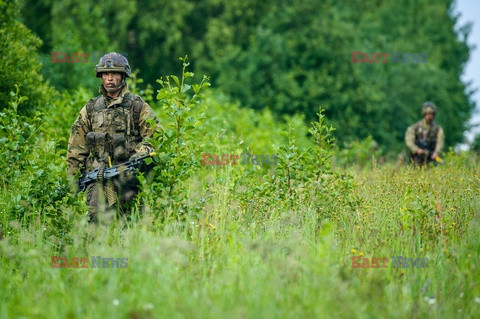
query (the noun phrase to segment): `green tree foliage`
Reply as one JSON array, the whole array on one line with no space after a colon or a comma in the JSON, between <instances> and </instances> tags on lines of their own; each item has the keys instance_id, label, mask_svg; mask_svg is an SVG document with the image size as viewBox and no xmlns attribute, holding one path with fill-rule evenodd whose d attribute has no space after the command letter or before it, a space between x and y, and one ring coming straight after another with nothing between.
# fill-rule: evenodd
<instances>
[{"instance_id":1,"label":"green tree foliage","mask_svg":"<svg viewBox=\"0 0 480 319\"><path fill-rule=\"evenodd\" d=\"M21 221L23 225L28 225L34 221L39 221L48 227L47 235L61 235L69 228L71 219L75 216L73 212L84 207L75 194L69 193L66 175L66 164L64 159L65 149L57 146L58 141L54 137L56 131L44 123L42 114L38 112L32 117L20 115L18 111L21 105L28 101L26 97L19 94L20 90L17 85L16 91L9 92L8 106L0 115L0 141L3 147L0 157L0 170L2 174L0 180L0 224L4 226L13 220Z\"/></svg>"},{"instance_id":2,"label":"green tree foliage","mask_svg":"<svg viewBox=\"0 0 480 319\"><path fill-rule=\"evenodd\" d=\"M206 76L199 84L188 84L187 79L194 77L193 73L187 71L188 63L186 58L182 58L183 66L181 77L173 75L157 80L161 87L156 97L162 105L163 113L168 116L168 121L162 121L164 127L156 130L151 140L152 144L158 152L158 156L154 157L155 164L153 170L156 174L155 180L149 186L151 195L149 202L153 202L163 210L168 207L183 201L187 189L179 187L183 181L188 180L195 172L199 165L198 155L201 151L201 137L196 129L200 123L200 119L195 117L193 111L198 106L202 91L210 85Z\"/></svg>"},{"instance_id":3,"label":"green tree foliage","mask_svg":"<svg viewBox=\"0 0 480 319\"><path fill-rule=\"evenodd\" d=\"M225 1L221 15L212 22L207 33L204 52L209 58L198 62L203 71L212 73L213 84L245 103L258 109L269 106L277 113L303 112L309 120L318 110L318 105L324 106L328 117L337 129L336 135L339 140L347 141L371 136L388 149L400 149L403 145L403 135L406 127L420 116L420 105L426 100L433 100L440 106L438 121L443 125L447 133L446 144L452 145L460 141L473 105L467 87L458 79L470 52L465 40L469 28L464 29L457 35L454 29L456 19L450 13L452 1L432 4L427 1L410 2L406 1L393 2L364 1L357 3L342 1L303 1L299 2L287 1L275 5L274 0L250 11L236 6L235 2ZM362 51L370 55L374 52L388 52L390 63L364 64L352 64L351 51ZM429 55L427 63L392 63L392 52L425 53ZM247 22L244 26L239 20Z\"/></svg>"},{"instance_id":4,"label":"green tree foliage","mask_svg":"<svg viewBox=\"0 0 480 319\"><path fill-rule=\"evenodd\" d=\"M16 1L0 1L0 8L0 52L0 111L8 107L11 98L9 92L16 92L18 87L18 92L24 97L18 111L22 113L43 107L47 104L49 95L54 93L51 89L44 81L40 73L41 65L37 59L37 49L41 44L41 40L37 37L18 20L19 14L18 5Z\"/></svg>"},{"instance_id":5,"label":"green tree foliage","mask_svg":"<svg viewBox=\"0 0 480 319\"><path fill-rule=\"evenodd\" d=\"M108 1L97 3L92 0L77 2L70 0L59 2L41 0L34 6L24 6L25 23L47 42L42 49L44 62L51 60L51 50L78 51L107 51L114 50L127 52L133 67L142 70L142 77L150 84L163 74L175 74L177 57L187 54L192 58L193 71L197 74L209 74L213 86L240 101L244 105L259 109L270 108L275 115L302 113L307 121L314 120L321 105L330 123L336 128L335 137L343 143L371 137L388 151L397 151L403 148L403 136L408 125L420 118L420 105L427 100L433 100L439 107L438 121L445 129L447 147L461 142L473 107L470 87L459 80L470 51L466 41L469 31L469 26L456 26L457 19L452 12L453 0L432 3L426 0L416 1L384 1L368 0L360 2L326 0L321 2L315 0L295 1L212 0L200 1L186 0L158 3L146 0L130 1ZM45 74L57 87L72 88L80 84L92 88L96 87L92 64L46 64ZM352 51L389 53L388 63L351 63ZM393 52L410 53L427 53L427 63L393 63ZM28 17L50 17L49 26Z\"/></svg>"},{"instance_id":6,"label":"green tree foliage","mask_svg":"<svg viewBox=\"0 0 480 319\"><path fill-rule=\"evenodd\" d=\"M132 18L130 12L136 12L136 2L123 0L115 1L103 1L100 6L95 0L79 1L70 0L60 1L38 0L32 7L29 2L24 1L22 7L23 18L26 25L45 41L40 51L40 59L44 67L43 72L47 79L59 89L75 89L81 86L89 88L93 91L98 88L98 81L95 77L95 66L101 55L113 51L128 53L125 48L128 42L127 26ZM72 56L75 52L88 54L87 63L67 63L68 60L73 61ZM53 63L52 56L52 50L68 54L68 58L62 55L54 59L65 62Z\"/></svg>"}]
</instances>

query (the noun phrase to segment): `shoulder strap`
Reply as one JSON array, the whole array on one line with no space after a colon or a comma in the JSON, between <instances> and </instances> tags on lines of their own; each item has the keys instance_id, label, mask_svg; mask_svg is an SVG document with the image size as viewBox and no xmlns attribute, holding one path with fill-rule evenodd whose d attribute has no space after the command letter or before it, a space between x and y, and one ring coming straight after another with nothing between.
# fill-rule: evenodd
<instances>
[{"instance_id":1,"label":"shoulder strap","mask_svg":"<svg viewBox=\"0 0 480 319\"><path fill-rule=\"evenodd\" d=\"M139 124L141 111L143 107L144 103L144 102L140 97L136 95L130 94L129 97L130 98L132 102L132 106L133 122L134 130L139 131Z\"/></svg>"},{"instance_id":2,"label":"shoulder strap","mask_svg":"<svg viewBox=\"0 0 480 319\"><path fill-rule=\"evenodd\" d=\"M434 122L432 125L432 127L430 129L429 135L433 136L432 137L432 138L436 138L440 128L440 126Z\"/></svg>"},{"instance_id":3,"label":"shoulder strap","mask_svg":"<svg viewBox=\"0 0 480 319\"><path fill-rule=\"evenodd\" d=\"M91 125L93 120L94 107L99 97L97 95L97 97L90 99L88 103L87 101L86 108L88 121L89 121Z\"/></svg>"},{"instance_id":4,"label":"shoulder strap","mask_svg":"<svg viewBox=\"0 0 480 319\"><path fill-rule=\"evenodd\" d=\"M419 127L421 127L422 121L417 121L419 122L416 122L413 126L415 134L419 133L417 132Z\"/></svg>"},{"instance_id":5,"label":"shoulder strap","mask_svg":"<svg viewBox=\"0 0 480 319\"><path fill-rule=\"evenodd\" d=\"M94 112L99 110L105 107L104 97L102 96L97 96L89 101L86 105L86 107L88 119L91 122L89 123L93 123Z\"/></svg>"}]
</instances>

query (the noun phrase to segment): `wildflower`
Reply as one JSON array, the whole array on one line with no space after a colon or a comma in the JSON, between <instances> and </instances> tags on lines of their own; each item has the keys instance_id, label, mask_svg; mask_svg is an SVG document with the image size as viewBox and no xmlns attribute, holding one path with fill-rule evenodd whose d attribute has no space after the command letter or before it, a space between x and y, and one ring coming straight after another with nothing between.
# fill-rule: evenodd
<instances>
[{"instance_id":1,"label":"wildflower","mask_svg":"<svg viewBox=\"0 0 480 319\"><path fill-rule=\"evenodd\" d=\"M364 255L363 252L360 252L359 255L361 257Z\"/></svg>"},{"instance_id":2,"label":"wildflower","mask_svg":"<svg viewBox=\"0 0 480 319\"><path fill-rule=\"evenodd\" d=\"M436 299L432 296L428 297L427 296L423 299L426 301L431 305L432 305L436 303Z\"/></svg>"},{"instance_id":3,"label":"wildflower","mask_svg":"<svg viewBox=\"0 0 480 319\"><path fill-rule=\"evenodd\" d=\"M119 301L118 299L113 299L113 304L114 306L118 306L120 302Z\"/></svg>"},{"instance_id":4,"label":"wildflower","mask_svg":"<svg viewBox=\"0 0 480 319\"><path fill-rule=\"evenodd\" d=\"M352 254L356 254L357 251L354 249L351 250Z\"/></svg>"}]
</instances>

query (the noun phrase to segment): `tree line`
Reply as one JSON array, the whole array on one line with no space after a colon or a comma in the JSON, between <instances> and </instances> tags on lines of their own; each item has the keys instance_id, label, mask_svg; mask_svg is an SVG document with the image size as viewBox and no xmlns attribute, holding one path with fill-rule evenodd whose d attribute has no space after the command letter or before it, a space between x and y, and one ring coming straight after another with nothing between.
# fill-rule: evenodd
<instances>
[{"instance_id":1,"label":"tree line","mask_svg":"<svg viewBox=\"0 0 480 319\"><path fill-rule=\"evenodd\" d=\"M302 113L308 122L315 119L315 115L322 107L330 123L336 128L335 137L344 143L371 137L383 148L395 151L403 149L403 135L407 126L420 117L421 104L429 99L440 107L437 119L446 132L446 146L461 142L474 106L471 85L461 82L460 77L471 50L467 43L470 25L459 26L452 10L455 1L402 0L398 1L366 0L361 2L325 0L294 1L290 0L205 0L151 1L147 0L85 1L59 1L40 0L33 3L26 1L6 1L2 3L2 33L6 34L1 49L1 64L7 68L0 81L2 95L16 82L28 89L31 103L48 104L48 97L38 83L61 91L87 87L94 95L99 82L94 75L95 60L87 63L52 63L52 51L70 54L116 51L126 53L134 69L142 70L139 76L152 85L159 76L178 73L178 57L188 55L197 76L209 75L213 86L244 106L259 109L270 108L280 119L283 114ZM375 53L388 53L387 63L352 63L352 52L360 52L371 57ZM393 60L393 54L426 54L426 61ZM31 78L40 73L46 81Z\"/></svg>"}]
</instances>

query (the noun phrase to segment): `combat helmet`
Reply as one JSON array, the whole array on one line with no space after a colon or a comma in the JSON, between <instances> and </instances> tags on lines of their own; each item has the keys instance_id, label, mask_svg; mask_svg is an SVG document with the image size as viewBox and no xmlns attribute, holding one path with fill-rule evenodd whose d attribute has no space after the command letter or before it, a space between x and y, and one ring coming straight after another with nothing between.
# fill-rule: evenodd
<instances>
[{"instance_id":1,"label":"combat helmet","mask_svg":"<svg viewBox=\"0 0 480 319\"><path fill-rule=\"evenodd\" d=\"M436 114L437 110L437 109L436 105L432 102L428 102L423 103L422 108L422 116L428 113L431 113Z\"/></svg>"},{"instance_id":2,"label":"combat helmet","mask_svg":"<svg viewBox=\"0 0 480 319\"><path fill-rule=\"evenodd\" d=\"M126 77L131 77L131 69L127 58L120 54L115 52L111 52L102 56L96 66L96 77L101 78L101 73L108 72L117 72L122 73L126 75Z\"/></svg>"}]
</instances>

